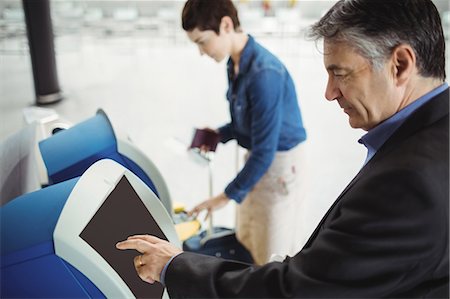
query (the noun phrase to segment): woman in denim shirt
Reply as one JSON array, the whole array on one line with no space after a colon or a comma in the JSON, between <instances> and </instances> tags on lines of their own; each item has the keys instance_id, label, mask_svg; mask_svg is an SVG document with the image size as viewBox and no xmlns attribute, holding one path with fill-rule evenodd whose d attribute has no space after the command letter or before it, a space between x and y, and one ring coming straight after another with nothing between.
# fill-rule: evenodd
<instances>
[{"instance_id":1,"label":"woman in denim shirt","mask_svg":"<svg viewBox=\"0 0 450 299\"><path fill-rule=\"evenodd\" d=\"M297 229L300 223L297 212L301 201L304 182L303 146L299 146L306 138L293 81L286 68L275 56L256 42L253 37L242 32L236 10L231 0L188 0L182 12L182 25L190 40L198 45L201 55L205 54L219 62L228 57L228 78L229 86L227 97L230 106L231 122L216 130L220 135L220 140L224 143L235 138L239 145L247 149L246 163L231 183L225 188L224 192L201 203L192 210L190 214L197 214L205 208L210 212L226 205L230 199L239 203L236 232L238 240L251 252L256 264L266 263L272 254L291 255L301 249Z\"/></svg>"}]
</instances>

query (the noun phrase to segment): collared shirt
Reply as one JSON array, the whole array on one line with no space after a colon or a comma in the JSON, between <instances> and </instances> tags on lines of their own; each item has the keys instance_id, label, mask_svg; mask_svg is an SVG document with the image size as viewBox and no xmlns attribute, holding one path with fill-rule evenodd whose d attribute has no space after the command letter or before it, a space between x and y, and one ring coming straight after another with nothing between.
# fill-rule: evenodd
<instances>
[{"instance_id":1,"label":"collared shirt","mask_svg":"<svg viewBox=\"0 0 450 299\"><path fill-rule=\"evenodd\" d=\"M239 145L250 150L251 154L243 168L233 181L225 188L225 195L240 203L246 195L265 173L274 159L276 151L287 151L306 139L306 132L303 125L295 88L292 78L284 65L272 54L256 42L253 37L249 35L249 39L242 52L239 63L239 73L235 75L233 62L230 57L227 64L228 70L228 78L229 88L227 92L227 97L230 107L231 122L220 128L221 142L226 142L232 139L236 139Z\"/></svg>"},{"instance_id":2,"label":"collared shirt","mask_svg":"<svg viewBox=\"0 0 450 299\"><path fill-rule=\"evenodd\" d=\"M409 116L422 106L429 101L434 97L448 88L448 84L446 82L440 86L422 96L401 110L372 129L366 134L357 141L362 144L366 147L368 151L366 159L364 165L370 160L387 140L406 120Z\"/></svg>"}]
</instances>

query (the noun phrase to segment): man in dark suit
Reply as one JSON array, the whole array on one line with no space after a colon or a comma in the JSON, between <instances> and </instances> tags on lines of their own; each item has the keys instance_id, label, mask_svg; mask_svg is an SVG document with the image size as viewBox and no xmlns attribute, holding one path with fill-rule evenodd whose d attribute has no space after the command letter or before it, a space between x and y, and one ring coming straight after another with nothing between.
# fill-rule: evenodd
<instances>
[{"instance_id":1,"label":"man in dark suit","mask_svg":"<svg viewBox=\"0 0 450 299\"><path fill-rule=\"evenodd\" d=\"M324 40L324 62L329 77L325 95L328 100L337 102L349 118L350 126L368 131L360 140L369 150L364 166L333 204L300 252L282 262L272 262L261 267L185 252L153 236L134 236L116 245L120 249L136 249L143 254L135 258L135 266L140 277L147 282L163 281L171 297L294 297L298 298L325 297L329 298L344 297L374 298L379 297L449 297L449 89L445 81L445 43L439 14L431 0L341 0L334 5L326 15L311 28L311 38Z\"/></svg>"}]
</instances>

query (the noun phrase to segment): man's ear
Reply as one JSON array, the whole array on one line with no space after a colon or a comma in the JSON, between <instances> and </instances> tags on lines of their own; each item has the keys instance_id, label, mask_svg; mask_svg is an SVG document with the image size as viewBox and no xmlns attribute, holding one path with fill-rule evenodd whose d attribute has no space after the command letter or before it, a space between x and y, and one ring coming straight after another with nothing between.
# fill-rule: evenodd
<instances>
[{"instance_id":1,"label":"man's ear","mask_svg":"<svg viewBox=\"0 0 450 299\"><path fill-rule=\"evenodd\" d=\"M234 24L232 20L229 16L225 16L223 17L222 17L220 25L220 31L225 33L229 33L233 31L234 31Z\"/></svg>"},{"instance_id":2,"label":"man's ear","mask_svg":"<svg viewBox=\"0 0 450 299\"><path fill-rule=\"evenodd\" d=\"M416 71L416 56L411 46L405 44L401 44L394 49L391 56L392 65L393 77L395 81L396 85L400 86L408 82L412 75L414 75Z\"/></svg>"}]
</instances>

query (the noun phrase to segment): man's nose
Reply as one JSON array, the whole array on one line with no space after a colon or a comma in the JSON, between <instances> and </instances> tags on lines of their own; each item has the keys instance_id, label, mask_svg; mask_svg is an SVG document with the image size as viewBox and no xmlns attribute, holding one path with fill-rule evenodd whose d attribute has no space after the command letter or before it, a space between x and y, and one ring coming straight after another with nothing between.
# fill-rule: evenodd
<instances>
[{"instance_id":1,"label":"man's nose","mask_svg":"<svg viewBox=\"0 0 450 299\"><path fill-rule=\"evenodd\" d=\"M325 93L325 97L328 101L332 101L342 96L340 90L335 83L331 78L329 78L327 84L327 85Z\"/></svg>"}]
</instances>

